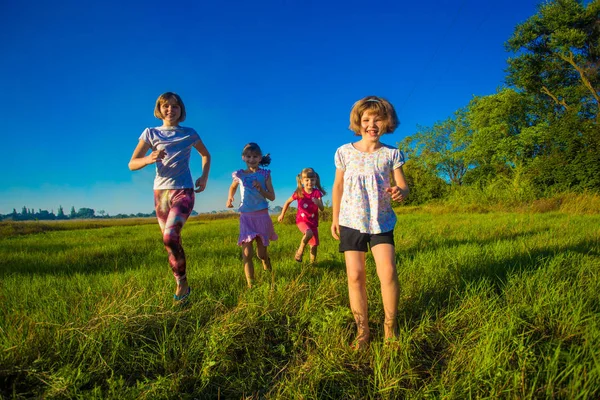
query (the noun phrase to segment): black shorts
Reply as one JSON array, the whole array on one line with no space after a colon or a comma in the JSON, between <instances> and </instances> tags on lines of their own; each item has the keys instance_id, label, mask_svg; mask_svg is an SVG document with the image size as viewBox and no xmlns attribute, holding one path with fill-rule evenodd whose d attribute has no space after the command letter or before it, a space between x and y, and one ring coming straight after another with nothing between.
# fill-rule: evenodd
<instances>
[{"instance_id":1,"label":"black shorts","mask_svg":"<svg viewBox=\"0 0 600 400\"><path fill-rule=\"evenodd\" d=\"M369 247L371 248L379 244L390 244L394 247L394 230L377 234L362 233L357 230L343 226L340 226L340 237L339 252L352 251L356 251L367 252Z\"/></svg>"}]
</instances>

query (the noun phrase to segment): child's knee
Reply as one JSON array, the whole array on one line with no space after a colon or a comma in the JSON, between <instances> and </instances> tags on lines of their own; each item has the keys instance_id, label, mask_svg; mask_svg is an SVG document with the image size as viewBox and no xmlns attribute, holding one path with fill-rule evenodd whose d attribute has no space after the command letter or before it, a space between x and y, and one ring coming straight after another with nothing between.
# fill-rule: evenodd
<instances>
[{"instance_id":1,"label":"child's knee","mask_svg":"<svg viewBox=\"0 0 600 400\"><path fill-rule=\"evenodd\" d=\"M312 231L313 230L308 229L307 231L306 229L305 235L307 239L311 239L314 235Z\"/></svg>"},{"instance_id":2,"label":"child's knee","mask_svg":"<svg viewBox=\"0 0 600 400\"><path fill-rule=\"evenodd\" d=\"M364 286L366 280L364 275L359 273L348 273L347 276L348 281L348 285L355 286Z\"/></svg>"},{"instance_id":3,"label":"child's knee","mask_svg":"<svg viewBox=\"0 0 600 400\"><path fill-rule=\"evenodd\" d=\"M171 248L177 246L179 243L179 238L180 236L174 232L166 232L163 236L163 242L166 247Z\"/></svg>"}]
</instances>

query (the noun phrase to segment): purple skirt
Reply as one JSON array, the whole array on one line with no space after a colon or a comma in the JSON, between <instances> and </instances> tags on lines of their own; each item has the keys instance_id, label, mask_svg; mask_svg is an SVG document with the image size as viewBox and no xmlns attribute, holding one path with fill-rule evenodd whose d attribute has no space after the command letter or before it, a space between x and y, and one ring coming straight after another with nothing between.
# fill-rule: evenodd
<instances>
[{"instance_id":1,"label":"purple skirt","mask_svg":"<svg viewBox=\"0 0 600 400\"><path fill-rule=\"evenodd\" d=\"M260 237L264 246L268 246L271 240L277 240L278 237L274 230L273 223L267 209L251 212L246 212L240 213L240 234L238 240L238 245L242 245L244 243L249 243L257 237Z\"/></svg>"}]
</instances>

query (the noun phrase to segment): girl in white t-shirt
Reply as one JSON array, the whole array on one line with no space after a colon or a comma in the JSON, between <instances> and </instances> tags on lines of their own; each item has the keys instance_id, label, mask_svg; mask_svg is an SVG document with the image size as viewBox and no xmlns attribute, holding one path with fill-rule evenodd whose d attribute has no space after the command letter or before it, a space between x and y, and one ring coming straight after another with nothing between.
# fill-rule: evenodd
<instances>
[{"instance_id":1,"label":"girl in white t-shirt","mask_svg":"<svg viewBox=\"0 0 600 400\"><path fill-rule=\"evenodd\" d=\"M402 168L404 157L398 149L380 142L381 135L394 132L398 124L398 118L392 105L385 99L374 96L367 96L354 104L350 114L350 127L361 139L357 142L346 144L338 148L335 155L336 174L332 190L332 218L331 233L336 240L340 240L339 251L344 253L347 273L350 304L357 326L357 334L354 347L360 349L367 347L370 338L366 286L366 253L370 247L374 258L380 283L385 316L384 327L385 340L393 340L398 335L397 316L399 289L395 260L395 251L393 231L396 221L396 217L390 201L402 201L408 194L408 188ZM394 183L389 179L392 175Z\"/></svg>"},{"instance_id":2,"label":"girl in white t-shirt","mask_svg":"<svg viewBox=\"0 0 600 400\"><path fill-rule=\"evenodd\" d=\"M154 202L157 219L163 235L163 242L168 254L168 260L177 284L174 300L174 305L184 305L188 301L191 290L187 280L185 255L181 242L181 230L193 210L195 199L195 192L201 192L205 189L210 168L211 156L196 131L191 128L182 127L178 124L186 119L185 105L178 94L167 92L158 97L153 114L164 122L162 126L144 129L129 163L130 170L138 170L154 163L157 171L154 182ZM195 182L196 191L189 167L190 154L194 147L202 157L202 174ZM150 149L150 154L146 155Z\"/></svg>"}]
</instances>

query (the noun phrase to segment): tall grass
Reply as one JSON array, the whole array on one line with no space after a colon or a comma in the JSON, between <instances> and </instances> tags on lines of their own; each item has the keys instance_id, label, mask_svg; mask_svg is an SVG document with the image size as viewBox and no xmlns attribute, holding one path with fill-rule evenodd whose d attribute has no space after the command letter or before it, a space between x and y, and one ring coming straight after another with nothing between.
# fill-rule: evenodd
<instances>
[{"instance_id":1,"label":"tall grass","mask_svg":"<svg viewBox=\"0 0 600 400\"><path fill-rule=\"evenodd\" d=\"M367 284L373 341L366 352L350 350L355 329L349 307L343 259L329 233L329 222L321 223L318 261L315 265L297 264L292 258L301 236L293 223L275 224L280 238L269 247L274 273L257 269L257 287L247 290L237 242L237 219L207 220L201 217L190 220L182 232L192 293L189 308L172 308L173 279L168 268L157 224L54 230L0 237L0 288L0 395L5 398L165 399L196 398L317 398L321 399L470 398L552 398L591 399L600 397L600 216L577 212L513 213L505 212L437 214L416 209L400 214L395 236L401 295L399 306L400 337L389 346L382 342L383 307L373 260L369 257Z\"/></svg>"}]
</instances>

